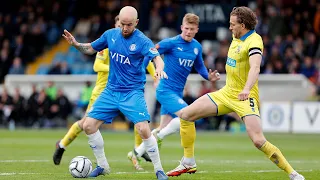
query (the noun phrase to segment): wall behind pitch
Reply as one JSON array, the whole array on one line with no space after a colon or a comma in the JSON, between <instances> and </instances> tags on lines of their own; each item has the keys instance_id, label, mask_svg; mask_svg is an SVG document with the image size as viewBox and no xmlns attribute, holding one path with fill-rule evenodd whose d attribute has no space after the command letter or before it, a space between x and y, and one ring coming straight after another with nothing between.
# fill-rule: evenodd
<instances>
[{"instance_id":1,"label":"wall behind pitch","mask_svg":"<svg viewBox=\"0 0 320 180\"><path fill-rule=\"evenodd\" d=\"M263 130L265 132L290 132L290 125L291 107L291 103L289 102L263 102L261 108L261 118Z\"/></svg>"},{"instance_id":2,"label":"wall behind pitch","mask_svg":"<svg viewBox=\"0 0 320 180\"><path fill-rule=\"evenodd\" d=\"M320 112L319 114L320 108L320 103L318 102L295 102L294 104L293 102L292 121L292 132L295 133L320 133Z\"/></svg>"}]
</instances>

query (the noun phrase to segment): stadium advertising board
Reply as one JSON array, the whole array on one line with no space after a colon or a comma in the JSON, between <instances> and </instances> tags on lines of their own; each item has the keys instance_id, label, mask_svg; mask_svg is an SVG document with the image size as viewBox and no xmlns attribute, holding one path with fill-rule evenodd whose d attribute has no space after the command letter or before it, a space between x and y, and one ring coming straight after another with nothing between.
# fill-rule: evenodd
<instances>
[{"instance_id":1,"label":"stadium advertising board","mask_svg":"<svg viewBox=\"0 0 320 180\"><path fill-rule=\"evenodd\" d=\"M261 108L261 114L263 131L266 132L289 132L290 130L290 122L291 106L290 102L263 102Z\"/></svg>"},{"instance_id":2,"label":"stadium advertising board","mask_svg":"<svg viewBox=\"0 0 320 180\"><path fill-rule=\"evenodd\" d=\"M200 19L199 30L201 32L214 32L216 31L218 27L224 27L228 28L229 24L229 16L231 11L234 6L234 5L227 3L221 3L217 2L213 3L207 3L204 1L202 2L198 2L185 4L183 9L180 14L180 20L178 21L181 21L185 13L193 13L198 15Z\"/></svg>"},{"instance_id":3,"label":"stadium advertising board","mask_svg":"<svg viewBox=\"0 0 320 180\"><path fill-rule=\"evenodd\" d=\"M320 133L320 103L316 102L295 102L294 104L293 102L292 121L292 131L295 133Z\"/></svg>"}]
</instances>

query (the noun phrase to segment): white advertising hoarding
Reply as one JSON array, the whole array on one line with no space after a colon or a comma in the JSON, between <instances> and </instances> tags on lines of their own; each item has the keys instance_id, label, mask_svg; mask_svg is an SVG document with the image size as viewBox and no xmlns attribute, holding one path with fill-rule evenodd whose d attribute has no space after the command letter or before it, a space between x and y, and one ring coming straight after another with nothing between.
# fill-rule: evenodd
<instances>
[{"instance_id":1,"label":"white advertising hoarding","mask_svg":"<svg viewBox=\"0 0 320 180\"><path fill-rule=\"evenodd\" d=\"M320 112L319 114L320 108L320 103L318 102L295 102L293 105L292 120L293 118L292 125L292 131L295 133L320 133Z\"/></svg>"},{"instance_id":2,"label":"white advertising hoarding","mask_svg":"<svg viewBox=\"0 0 320 180\"><path fill-rule=\"evenodd\" d=\"M289 132L290 130L290 122L291 106L290 102L263 102L261 108L261 113L262 127L264 132Z\"/></svg>"}]
</instances>

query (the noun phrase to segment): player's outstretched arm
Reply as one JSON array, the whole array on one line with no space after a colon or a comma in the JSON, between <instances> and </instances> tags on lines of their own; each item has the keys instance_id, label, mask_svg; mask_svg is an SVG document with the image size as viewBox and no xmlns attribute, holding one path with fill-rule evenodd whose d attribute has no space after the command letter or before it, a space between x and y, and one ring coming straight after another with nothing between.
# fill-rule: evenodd
<instances>
[{"instance_id":1,"label":"player's outstretched arm","mask_svg":"<svg viewBox=\"0 0 320 180\"><path fill-rule=\"evenodd\" d=\"M64 30L64 34L62 36L67 40L69 44L73 46L81 52L85 54L91 55L97 52L92 48L91 43L81 43L77 42L73 35L69 32L66 30Z\"/></svg>"},{"instance_id":2,"label":"player's outstretched arm","mask_svg":"<svg viewBox=\"0 0 320 180\"><path fill-rule=\"evenodd\" d=\"M252 88L258 79L258 78L260 71L260 67L262 59L262 58L261 54L254 54L249 57L250 69L248 75L247 81L245 86L242 92L238 95L238 99L242 101L246 100L248 99L251 88Z\"/></svg>"},{"instance_id":3,"label":"player's outstretched arm","mask_svg":"<svg viewBox=\"0 0 320 180\"><path fill-rule=\"evenodd\" d=\"M168 77L166 73L164 71L164 63L161 57L160 56L156 56L153 60L155 62L156 68L155 73L155 77L158 79L168 79Z\"/></svg>"}]
</instances>

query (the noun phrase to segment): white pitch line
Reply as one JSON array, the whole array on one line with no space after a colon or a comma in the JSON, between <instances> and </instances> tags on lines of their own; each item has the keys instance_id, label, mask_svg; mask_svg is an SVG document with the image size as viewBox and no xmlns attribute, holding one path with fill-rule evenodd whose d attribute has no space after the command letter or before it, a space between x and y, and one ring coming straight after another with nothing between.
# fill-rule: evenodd
<instances>
[{"instance_id":1,"label":"white pitch line","mask_svg":"<svg viewBox=\"0 0 320 180\"><path fill-rule=\"evenodd\" d=\"M47 162L50 160L0 160L0 162L9 163L24 162Z\"/></svg>"},{"instance_id":2,"label":"white pitch line","mask_svg":"<svg viewBox=\"0 0 320 180\"><path fill-rule=\"evenodd\" d=\"M264 163L268 164L270 163L270 159L262 159L260 160L196 160L197 164L266 164ZM298 164L308 164L306 163L313 164L319 164L320 162L320 161L316 160L291 160L288 162ZM108 159L109 162L128 162L128 160L124 159ZM179 161L177 160L167 160L165 159L160 161L167 163L179 163Z\"/></svg>"},{"instance_id":3,"label":"white pitch line","mask_svg":"<svg viewBox=\"0 0 320 180\"><path fill-rule=\"evenodd\" d=\"M229 170L225 171L198 171L195 173L200 174L214 173L218 174L235 173L260 173L277 172L283 172L280 170L265 170L247 171L234 171ZM26 173L28 172L22 173L18 173L12 172L8 173L5 172L1 173L0 171L0 176L6 176L23 175L52 175L52 173ZM116 175L125 174L153 174L154 172L145 171L141 171L139 172L116 172L112 173L111 171L111 174L118 174ZM314 170L297 170L300 172L311 172Z\"/></svg>"},{"instance_id":4,"label":"white pitch line","mask_svg":"<svg viewBox=\"0 0 320 180\"><path fill-rule=\"evenodd\" d=\"M199 164L209 164L207 163L214 164L258 164L269 163L271 162L267 159L263 160L264 159L260 160L197 160L195 161ZM0 163L12 163L23 162L27 162L31 163L32 162L36 163L41 162L49 162L52 160L0 160ZM314 164L319 164L320 162L320 161L316 160L291 160L290 163L301 164L307 164L305 163ZM110 159L109 162L128 162L128 160L124 159L117 159L119 160L114 159ZM179 161L177 160L162 160L162 162L166 162L166 163L170 162L171 163L179 163Z\"/></svg>"}]
</instances>

